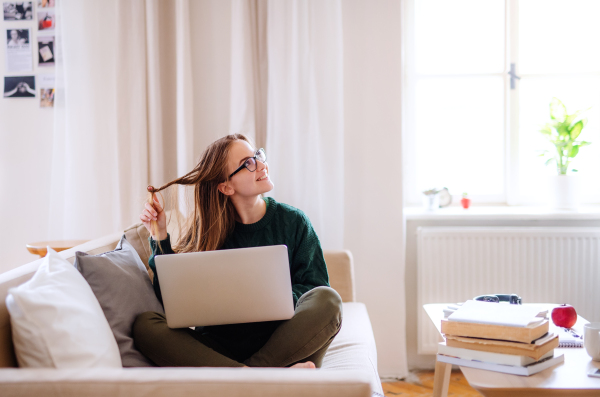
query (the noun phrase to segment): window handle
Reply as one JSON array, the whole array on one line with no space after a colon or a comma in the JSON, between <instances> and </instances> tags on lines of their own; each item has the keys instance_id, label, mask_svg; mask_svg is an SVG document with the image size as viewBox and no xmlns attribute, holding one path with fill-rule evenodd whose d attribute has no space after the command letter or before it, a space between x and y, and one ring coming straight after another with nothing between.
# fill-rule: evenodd
<instances>
[{"instance_id":1,"label":"window handle","mask_svg":"<svg viewBox=\"0 0 600 397\"><path fill-rule=\"evenodd\" d=\"M508 73L511 77L511 90L514 90L516 85L516 80L519 79L520 81L521 77L516 75L516 68L515 63L511 63L511 67L509 72Z\"/></svg>"}]
</instances>

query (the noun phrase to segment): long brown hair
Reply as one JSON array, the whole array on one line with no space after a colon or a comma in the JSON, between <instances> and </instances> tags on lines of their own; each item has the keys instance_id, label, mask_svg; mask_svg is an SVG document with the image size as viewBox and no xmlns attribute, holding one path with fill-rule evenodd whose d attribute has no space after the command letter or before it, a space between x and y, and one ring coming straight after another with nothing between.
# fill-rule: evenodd
<instances>
[{"instance_id":1,"label":"long brown hair","mask_svg":"<svg viewBox=\"0 0 600 397\"><path fill-rule=\"evenodd\" d=\"M232 134L219 139L208 146L203 153L199 162L189 173L158 188L149 187L148 203L153 204L154 194L173 185L194 185L194 204L176 244L172 247L175 252L192 252L216 250L220 248L234 228L236 211L229 197L218 190L218 184L229 180L227 162L231 144L237 140L243 140L252 145L251 141L245 136L241 134ZM157 236L158 226L156 221L151 221L152 235ZM161 253L163 248L159 246Z\"/></svg>"}]
</instances>

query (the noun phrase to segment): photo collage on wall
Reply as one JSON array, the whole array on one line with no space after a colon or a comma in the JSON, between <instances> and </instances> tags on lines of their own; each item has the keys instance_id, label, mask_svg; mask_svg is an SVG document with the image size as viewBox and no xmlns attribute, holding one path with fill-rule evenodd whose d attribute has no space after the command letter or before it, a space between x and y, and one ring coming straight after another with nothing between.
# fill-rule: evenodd
<instances>
[{"instance_id":1,"label":"photo collage on wall","mask_svg":"<svg viewBox=\"0 0 600 397\"><path fill-rule=\"evenodd\" d=\"M55 52L56 48L55 35L56 20L55 15L55 5L57 0L15 1L2 1L5 38L5 71L3 97L8 98L27 97L34 98L39 97L39 106L45 108L54 106L55 83L54 78ZM40 74L34 75L34 59L35 57ZM38 50L34 57L34 49Z\"/></svg>"}]
</instances>

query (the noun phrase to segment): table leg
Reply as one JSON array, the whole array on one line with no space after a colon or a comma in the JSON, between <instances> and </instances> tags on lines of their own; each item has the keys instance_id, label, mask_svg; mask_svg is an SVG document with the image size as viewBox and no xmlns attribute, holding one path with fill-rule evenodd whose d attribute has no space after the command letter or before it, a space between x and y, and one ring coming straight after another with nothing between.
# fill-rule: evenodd
<instances>
[{"instance_id":1,"label":"table leg","mask_svg":"<svg viewBox=\"0 0 600 397\"><path fill-rule=\"evenodd\" d=\"M433 390L433 397L447 397L448 393L452 364L436 361Z\"/></svg>"}]
</instances>

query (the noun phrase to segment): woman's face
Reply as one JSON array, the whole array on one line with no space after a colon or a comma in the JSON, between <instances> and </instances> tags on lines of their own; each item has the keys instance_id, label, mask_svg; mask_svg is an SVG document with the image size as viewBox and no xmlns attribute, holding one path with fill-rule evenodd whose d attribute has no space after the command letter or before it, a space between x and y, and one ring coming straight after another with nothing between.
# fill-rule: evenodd
<instances>
[{"instance_id":1,"label":"woman's face","mask_svg":"<svg viewBox=\"0 0 600 397\"><path fill-rule=\"evenodd\" d=\"M256 170L252 172L244 168L230 178L230 184L236 194L243 196L254 196L271 191L274 186L269 176L269 165L258 160L256 160ZM237 169L250 157L254 157L256 150L250 146L250 144L242 140L237 140L232 143L230 147L227 170L229 175Z\"/></svg>"},{"instance_id":2,"label":"woman's face","mask_svg":"<svg viewBox=\"0 0 600 397\"><path fill-rule=\"evenodd\" d=\"M19 35L17 31L16 30L12 30L10 33L11 39L16 42L19 37Z\"/></svg>"}]
</instances>

